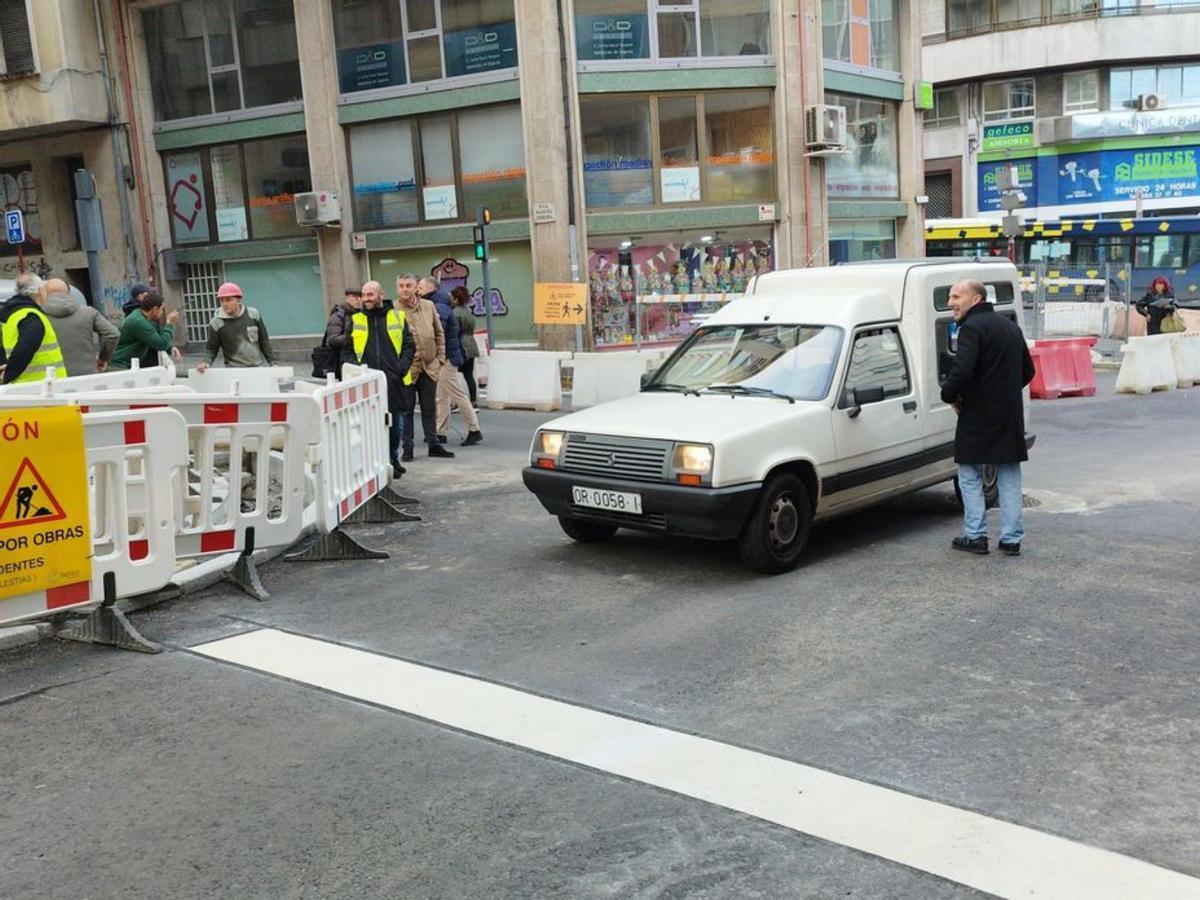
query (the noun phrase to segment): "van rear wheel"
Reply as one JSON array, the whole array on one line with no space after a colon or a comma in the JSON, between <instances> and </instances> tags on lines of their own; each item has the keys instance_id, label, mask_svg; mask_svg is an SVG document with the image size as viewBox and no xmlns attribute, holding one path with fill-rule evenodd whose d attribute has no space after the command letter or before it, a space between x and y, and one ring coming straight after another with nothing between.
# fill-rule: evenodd
<instances>
[{"instance_id":1,"label":"van rear wheel","mask_svg":"<svg viewBox=\"0 0 1200 900\"><path fill-rule=\"evenodd\" d=\"M784 473L771 478L764 487L738 539L739 552L744 563L751 568L765 574L779 574L789 571L795 567L808 542L812 517L811 502L805 485L797 476Z\"/></svg>"},{"instance_id":2,"label":"van rear wheel","mask_svg":"<svg viewBox=\"0 0 1200 900\"><path fill-rule=\"evenodd\" d=\"M617 530L617 526L599 522L586 521L561 515L558 519L560 526L565 533L575 541L583 543L599 543L611 539Z\"/></svg>"}]
</instances>

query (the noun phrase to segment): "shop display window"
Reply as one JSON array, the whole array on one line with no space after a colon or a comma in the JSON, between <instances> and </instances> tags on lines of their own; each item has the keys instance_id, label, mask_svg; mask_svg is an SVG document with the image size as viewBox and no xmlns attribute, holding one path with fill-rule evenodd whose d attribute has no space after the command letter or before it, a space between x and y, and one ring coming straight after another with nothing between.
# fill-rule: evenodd
<instances>
[{"instance_id":1,"label":"shop display window","mask_svg":"<svg viewBox=\"0 0 1200 900\"><path fill-rule=\"evenodd\" d=\"M825 167L827 191L830 199L861 198L893 199L899 197L899 177L896 103L833 93L826 93L826 104L846 107L847 113L848 153L827 158Z\"/></svg>"},{"instance_id":2,"label":"shop display window","mask_svg":"<svg viewBox=\"0 0 1200 900\"><path fill-rule=\"evenodd\" d=\"M243 145L251 231L258 238L264 238L308 234L311 230L296 223L294 203L296 194L311 191L307 142L304 135L253 142Z\"/></svg>"},{"instance_id":3,"label":"shop display window","mask_svg":"<svg viewBox=\"0 0 1200 900\"><path fill-rule=\"evenodd\" d=\"M589 252L589 287L595 348L600 349L677 343L725 303L743 296L748 280L775 268L770 229L744 229L732 234L695 235L688 233L667 233L628 237L594 237Z\"/></svg>"},{"instance_id":4,"label":"shop display window","mask_svg":"<svg viewBox=\"0 0 1200 900\"><path fill-rule=\"evenodd\" d=\"M582 140L584 153L584 185L588 206L596 207L648 206L654 199L651 146L649 101L647 97L609 96L584 96L580 98Z\"/></svg>"}]
</instances>

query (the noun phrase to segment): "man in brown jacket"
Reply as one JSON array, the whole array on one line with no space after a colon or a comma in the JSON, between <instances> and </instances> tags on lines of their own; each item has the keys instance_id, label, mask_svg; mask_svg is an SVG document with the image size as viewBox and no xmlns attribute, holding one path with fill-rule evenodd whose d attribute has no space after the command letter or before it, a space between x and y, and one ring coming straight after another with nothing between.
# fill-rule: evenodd
<instances>
[{"instance_id":1,"label":"man in brown jacket","mask_svg":"<svg viewBox=\"0 0 1200 900\"><path fill-rule=\"evenodd\" d=\"M420 403L423 434L430 457L452 458L455 454L444 447L437 441L436 420L436 389L439 370L446 362L446 348L444 332L435 305L417 295L417 277L410 273L403 273L396 280L398 311L404 315L406 324L413 338L416 350L409 374L411 383L404 387L403 435L403 462L414 458L415 418L416 405Z\"/></svg>"}]
</instances>

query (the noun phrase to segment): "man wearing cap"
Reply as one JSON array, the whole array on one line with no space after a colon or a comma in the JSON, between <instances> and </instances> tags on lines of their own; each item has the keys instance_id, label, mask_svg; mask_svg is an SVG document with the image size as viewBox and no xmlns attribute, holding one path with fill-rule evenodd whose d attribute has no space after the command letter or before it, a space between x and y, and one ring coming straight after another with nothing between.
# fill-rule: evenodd
<instances>
[{"instance_id":1,"label":"man wearing cap","mask_svg":"<svg viewBox=\"0 0 1200 900\"><path fill-rule=\"evenodd\" d=\"M363 308L363 291L358 287L353 286L346 288L343 301L334 305L328 318L323 340L323 344L334 351L335 357L334 371L340 380L342 364L348 360L353 361L353 349L349 341L350 335L349 318Z\"/></svg>"},{"instance_id":2,"label":"man wearing cap","mask_svg":"<svg viewBox=\"0 0 1200 900\"><path fill-rule=\"evenodd\" d=\"M215 360L218 353L222 353L226 367L257 367L274 365L275 359L266 327L258 310L244 305L241 288L233 282L225 282L218 288L217 295L221 308L209 323L209 334L206 349L207 360L196 367L199 372L205 372Z\"/></svg>"}]
</instances>

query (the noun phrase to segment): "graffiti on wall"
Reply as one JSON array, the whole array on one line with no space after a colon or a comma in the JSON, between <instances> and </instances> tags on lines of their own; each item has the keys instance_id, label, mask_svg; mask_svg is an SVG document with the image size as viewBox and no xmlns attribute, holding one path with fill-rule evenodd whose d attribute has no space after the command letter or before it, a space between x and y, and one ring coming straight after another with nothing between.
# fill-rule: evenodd
<instances>
[{"instance_id":1,"label":"graffiti on wall","mask_svg":"<svg viewBox=\"0 0 1200 900\"><path fill-rule=\"evenodd\" d=\"M51 267L44 257L34 259L26 257L24 263L24 270L37 273L41 278L49 278L52 273ZM18 263L18 258L0 258L0 278L7 280L15 279L21 272Z\"/></svg>"},{"instance_id":2,"label":"graffiti on wall","mask_svg":"<svg viewBox=\"0 0 1200 900\"><path fill-rule=\"evenodd\" d=\"M486 314L482 285L472 289L469 284L470 276L470 268L456 259L449 257L444 259L430 270L430 275L448 292L458 286L465 286L471 293L470 308L474 316L482 316ZM506 316L509 311L500 288L490 287L492 316Z\"/></svg>"}]
</instances>

